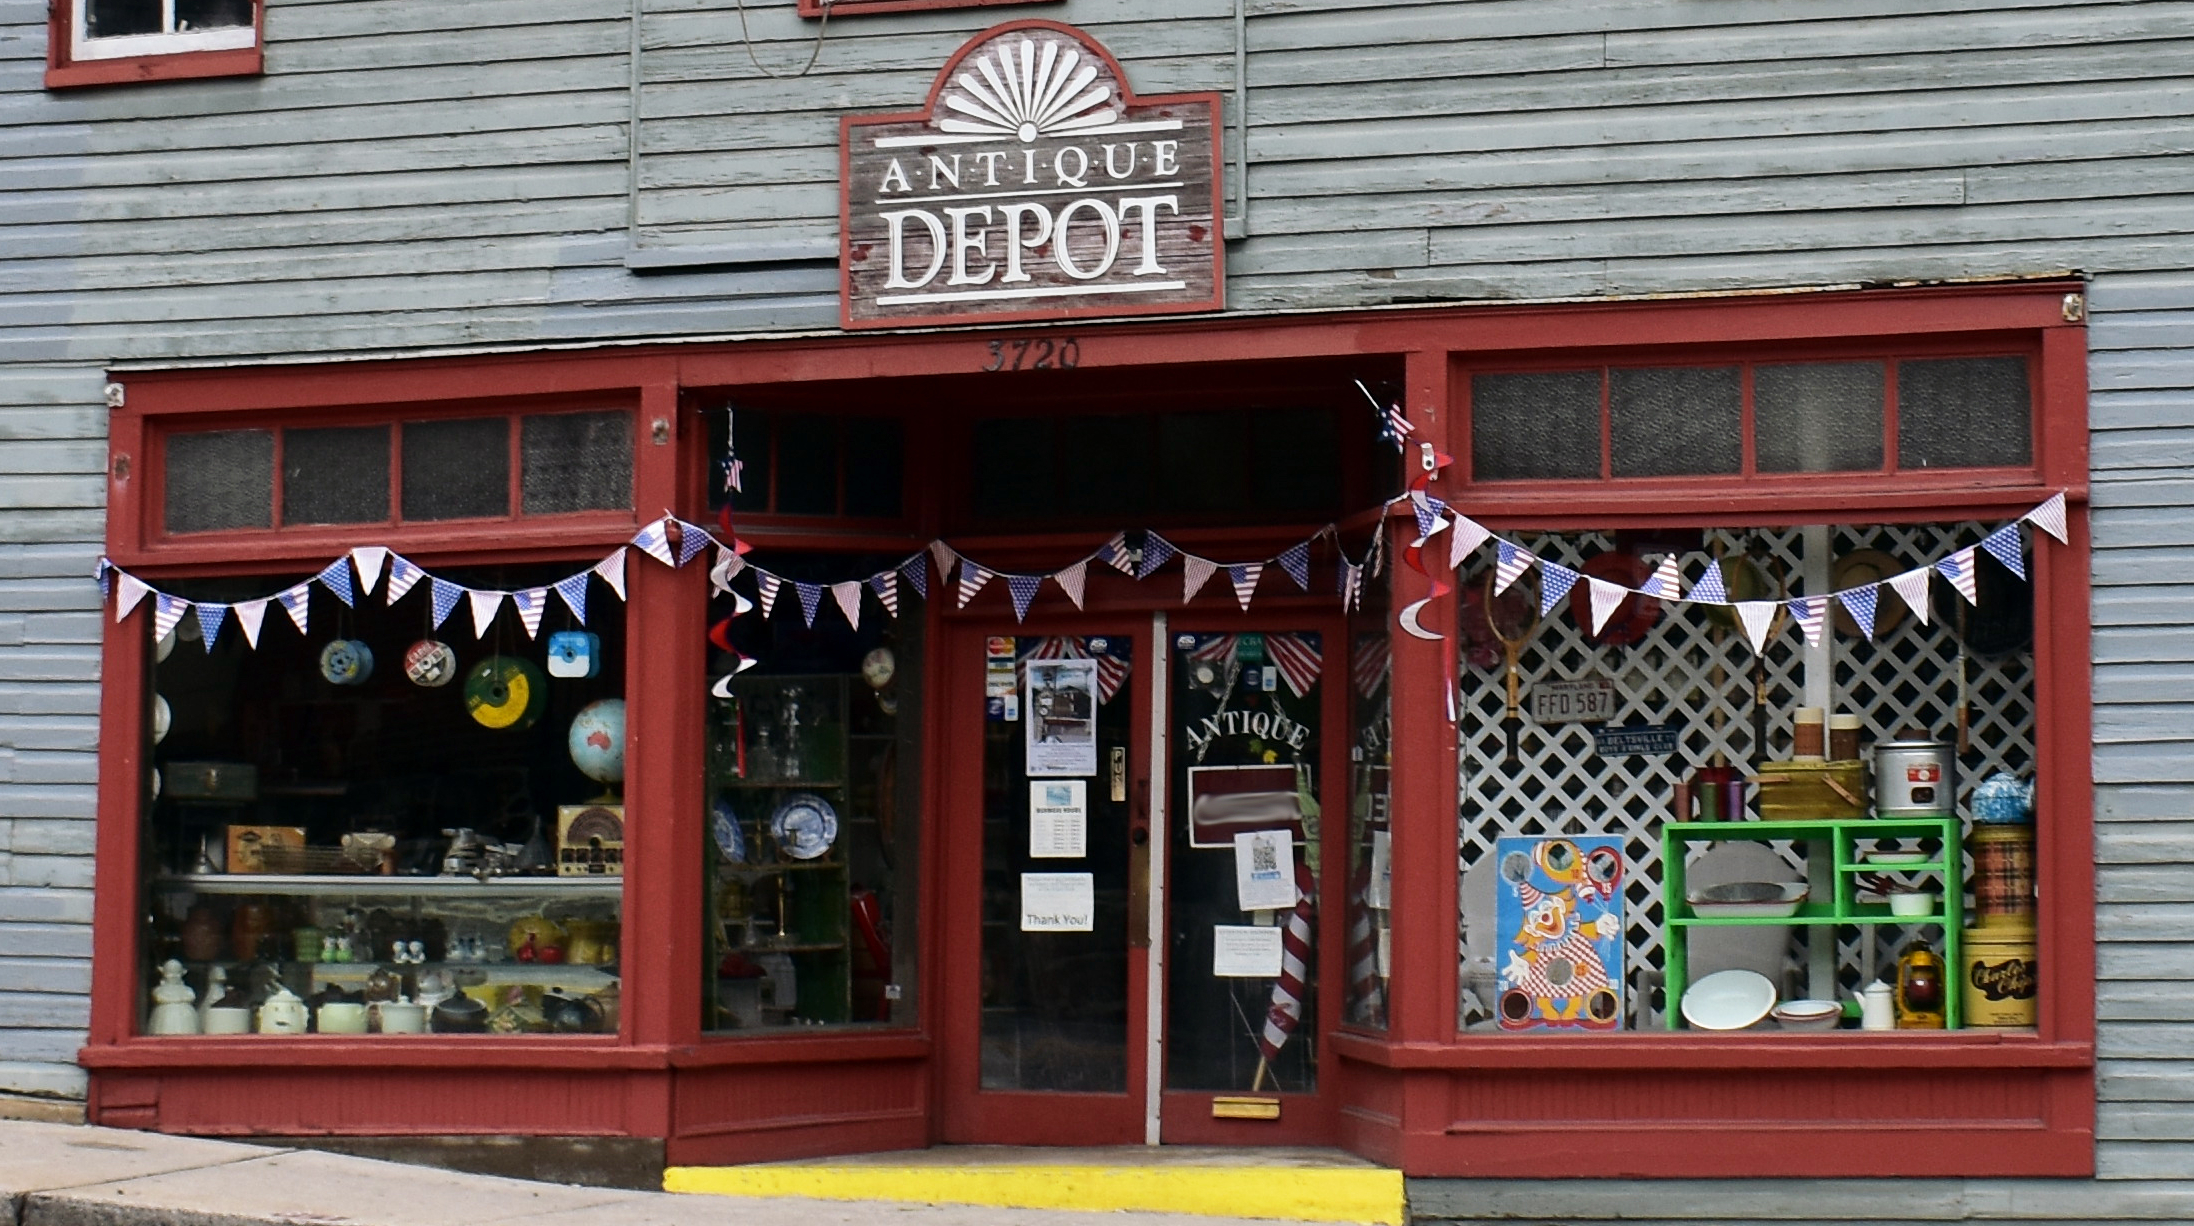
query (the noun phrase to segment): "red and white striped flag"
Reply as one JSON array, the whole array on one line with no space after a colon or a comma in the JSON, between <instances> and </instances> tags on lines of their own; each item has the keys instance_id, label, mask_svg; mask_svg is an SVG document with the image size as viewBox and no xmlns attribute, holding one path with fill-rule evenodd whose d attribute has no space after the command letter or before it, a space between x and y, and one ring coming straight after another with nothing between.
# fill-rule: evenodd
<instances>
[{"instance_id":1,"label":"red and white striped flag","mask_svg":"<svg viewBox=\"0 0 2194 1226\"><path fill-rule=\"evenodd\" d=\"M1295 870L1298 900L1288 915L1282 933L1282 971L1273 987L1262 1033L1258 1041L1260 1050L1268 1064L1276 1061L1281 1050L1300 1024L1312 949L1315 909L1316 883L1306 862L1297 860Z\"/></svg>"}]
</instances>

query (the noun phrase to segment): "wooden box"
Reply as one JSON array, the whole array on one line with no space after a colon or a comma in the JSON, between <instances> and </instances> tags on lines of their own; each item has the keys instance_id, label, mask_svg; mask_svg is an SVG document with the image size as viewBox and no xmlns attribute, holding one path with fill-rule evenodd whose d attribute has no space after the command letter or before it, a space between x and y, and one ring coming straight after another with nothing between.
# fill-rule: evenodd
<instances>
[{"instance_id":1,"label":"wooden box","mask_svg":"<svg viewBox=\"0 0 2194 1226\"><path fill-rule=\"evenodd\" d=\"M271 851L278 860L283 854L303 851L306 841L304 828L279 826L231 826L226 827L227 840L226 871L230 873L261 874L279 872L280 868L269 860Z\"/></svg>"},{"instance_id":2,"label":"wooden box","mask_svg":"<svg viewBox=\"0 0 2194 1226\"><path fill-rule=\"evenodd\" d=\"M1871 812L1865 777L1865 763L1860 760L1810 762L1771 762L1762 764L1755 779L1758 789L1758 811L1761 821L1816 820L1867 817Z\"/></svg>"}]
</instances>

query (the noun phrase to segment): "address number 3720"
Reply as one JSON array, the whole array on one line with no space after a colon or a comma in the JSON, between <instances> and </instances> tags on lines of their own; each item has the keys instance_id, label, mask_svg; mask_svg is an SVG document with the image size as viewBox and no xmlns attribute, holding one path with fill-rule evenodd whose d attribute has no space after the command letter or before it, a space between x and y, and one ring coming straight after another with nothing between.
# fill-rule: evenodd
<instances>
[{"instance_id":1,"label":"address number 3720","mask_svg":"<svg viewBox=\"0 0 2194 1226\"><path fill-rule=\"evenodd\" d=\"M1040 338L994 339L987 341L989 360L980 369L986 372L1055 369L1071 369L1078 366L1080 354L1078 341L1072 337Z\"/></svg>"}]
</instances>

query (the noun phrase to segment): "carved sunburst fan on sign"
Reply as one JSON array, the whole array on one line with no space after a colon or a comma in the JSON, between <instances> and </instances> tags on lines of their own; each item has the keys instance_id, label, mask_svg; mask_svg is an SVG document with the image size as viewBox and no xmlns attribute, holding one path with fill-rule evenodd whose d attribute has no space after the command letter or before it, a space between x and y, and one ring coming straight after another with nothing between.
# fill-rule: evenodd
<instances>
[{"instance_id":1,"label":"carved sunburst fan on sign","mask_svg":"<svg viewBox=\"0 0 2194 1226\"><path fill-rule=\"evenodd\" d=\"M1115 96L1111 84L1093 84L1099 75L1099 66L1071 45L1053 41L1039 43L1025 36L1009 44L1002 43L972 61L973 71L961 71L953 80L961 92L946 92L944 106L959 114L938 119L939 128L949 133L1006 137L1031 142L1039 137L1076 133L1107 127L1119 120L1119 110L1106 104Z\"/></svg>"}]
</instances>

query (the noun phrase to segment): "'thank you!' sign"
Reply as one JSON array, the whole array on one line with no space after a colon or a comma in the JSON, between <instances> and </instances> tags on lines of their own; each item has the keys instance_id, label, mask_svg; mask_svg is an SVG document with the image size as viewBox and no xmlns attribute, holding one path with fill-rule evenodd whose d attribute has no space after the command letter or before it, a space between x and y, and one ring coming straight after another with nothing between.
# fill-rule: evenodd
<instances>
[{"instance_id":1,"label":"'thank you!' sign","mask_svg":"<svg viewBox=\"0 0 2194 1226\"><path fill-rule=\"evenodd\" d=\"M1110 53L1078 29L1054 22L1027 21L998 26L969 42L942 68L923 112L842 119L842 319L847 328L1209 311L1223 306L1218 149L1219 97L1214 93L1137 98Z\"/></svg>"}]
</instances>

